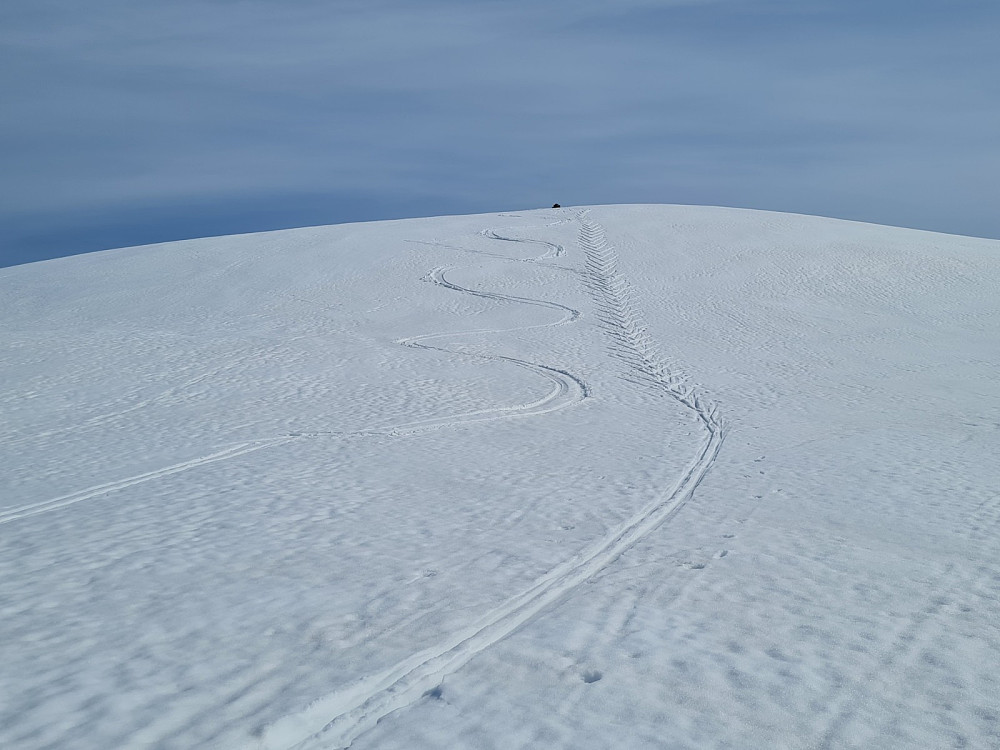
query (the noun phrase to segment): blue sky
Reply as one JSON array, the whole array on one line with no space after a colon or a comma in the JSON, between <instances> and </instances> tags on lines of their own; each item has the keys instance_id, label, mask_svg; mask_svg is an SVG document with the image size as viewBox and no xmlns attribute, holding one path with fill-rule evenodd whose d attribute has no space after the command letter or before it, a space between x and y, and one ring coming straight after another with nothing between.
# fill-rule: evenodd
<instances>
[{"instance_id":1,"label":"blue sky","mask_svg":"<svg viewBox=\"0 0 1000 750\"><path fill-rule=\"evenodd\" d=\"M576 204L650 202L726 205L808 213L1000 238L1000 2L860 0L421 0L174 0L167 4L128 0L5 0L0 12L0 265L124 245L314 224Z\"/></svg>"}]
</instances>

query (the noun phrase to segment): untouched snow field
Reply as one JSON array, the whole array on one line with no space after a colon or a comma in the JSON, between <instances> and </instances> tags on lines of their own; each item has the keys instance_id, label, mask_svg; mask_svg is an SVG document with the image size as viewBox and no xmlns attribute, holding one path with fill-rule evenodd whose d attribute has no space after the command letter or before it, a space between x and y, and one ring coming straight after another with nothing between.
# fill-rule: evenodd
<instances>
[{"instance_id":1,"label":"untouched snow field","mask_svg":"<svg viewBox=\"0 0 1000 750\"><path fill-rule=\"evenodd\" d=\"M199 240L80 256L0 270L0 748L219 748L270 750L353 748L997 748L1000 738L1000 243L818 218L721 208L616 206L347 225Z\"/></svg>"}]
</instances>

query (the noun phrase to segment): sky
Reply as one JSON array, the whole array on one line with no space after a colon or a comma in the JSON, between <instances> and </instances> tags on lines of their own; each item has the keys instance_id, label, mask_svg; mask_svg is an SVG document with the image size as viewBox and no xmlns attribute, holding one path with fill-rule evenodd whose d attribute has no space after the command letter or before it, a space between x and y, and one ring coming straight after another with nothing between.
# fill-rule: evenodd
<instances>
[{"instance_id":1,"label":"sky","mask_svg":"<svg viewBox=\"0 0 1000 750\"><path fill-rule=\"evenodd\" d=\"M763 208L1000 239L1000 4L993 0L427 0L172 0L169 4L132 0L4 0L0 16L0 266L114 247L317 224L604 203L681 203Z\"/></svg>"}]
</instances>

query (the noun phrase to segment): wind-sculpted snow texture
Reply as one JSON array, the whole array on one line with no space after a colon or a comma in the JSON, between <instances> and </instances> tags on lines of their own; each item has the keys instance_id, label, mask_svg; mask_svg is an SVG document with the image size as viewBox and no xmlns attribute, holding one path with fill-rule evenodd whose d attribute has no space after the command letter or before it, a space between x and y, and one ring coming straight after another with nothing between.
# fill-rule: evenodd
<instances>
[{"instance_id":1,"label":"wind-sculpted snow texture","mask_svg":"<svg viewBox=\"0 0 1000 750\"><path fill-rule=\"evenodd\" d=\"M265 735L265 744L277 747L314 748L347 747L387 715L439 689L440 681L600 571L669 517L694 491L717 456L723 436L715 405L706 406L694 389L672 374L654 353L655 346L648 334L641 330L624 282L614 266L614 254L597 225L587 222L581 230L581 244L587 252L589 280L600 293L611 330L631 362L634 357L641 372L700 417L708 433L694 461L667 492L591 546L548 572L529 587L440 644L406 659L386 672L314 703L303 714L286 718ZM556 390L542 401L516 408L527 414L540 414L584 399L588 390L579 378L553 368L508 357L478 356L511 363L556 380ZM453 291L564 311L564 316L552 326L575 321L581 313L558 303L468 289L447 281L440 267L429 274L430 280ZM428 334L400 341L407 346L449 351L425 342L463 334ZM491 239L508 240L492 230L482 233ZM513 329L490 330L462 333L497 333ZM548 244L532 239L521 242ZM563 401L550 406L560 396Z\"/></svg>"},{"instance_id":2,"label":"wind-sculpted snow texture","mask_svg":"<svg viewBox=\"0 0 1000 750\"><path fill-rule=\"evenodd\" d=\"M575 376L551 367L499 355L469 354L474 357L491 361L511 363L539 375L553 383L552 391L534 402L503 407L498 407L392 425L386 428L351 432L319 431L289 433L238 445L212 454L50 499L0 511L0 524L61 508L138 484L298 439L324 437L371 437L381 435L415 434L431 429L454 426L465 423L542 414L569 406L586 398L587 388L584 382ZM497 333L559 325L576 320L580 312L556 303L466 289L446 281L444 268L435 268L426 279L446 288L484 298L514 302L562 311L565 315L555 322L507 329L470 331L426 334L399 340L401 345L445 352L451 351L425 342L473 333ZM122 413L84 420L85 425L108 421ZM562 248L552 245L538 260L559 254ZM125 413L141 408L155 398L126 409ZM11 439L10 444L26 441L29 437ZM483 233L495 239L504 239L492 232ZM40 434L47 436L61 431L52 430ZM191 383L203 380L206 376L200 376Z\"/></svg>"},{"instance_id":3,"label":"wind-sculpted snow texture","mask_svg":"<svg viewBox=\"0 0 1000 750\"><path fill-rule=\"evenodd\" d=\"M678 206L622 206L551 210L315 228L121 250L4 269L0 289L0 747L21 750L127 747L286 750L421 748L1000 747L1000 469L999 465L1000 243L786 214Z\"/></svg>"}]
</instances>

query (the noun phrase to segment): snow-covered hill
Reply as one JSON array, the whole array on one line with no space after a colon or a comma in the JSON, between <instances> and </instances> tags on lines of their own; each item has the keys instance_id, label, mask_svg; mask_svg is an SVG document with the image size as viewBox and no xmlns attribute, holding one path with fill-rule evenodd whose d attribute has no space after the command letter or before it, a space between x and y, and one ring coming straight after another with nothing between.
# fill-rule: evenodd
<instances>
[{"instance_id":1,"label":"snow-covered hill","mask_svg":"<svg viewBox=\"0 0 1000 750\"><path fill-rule=\"evenodd\" d=\"M767 212L672 206L616 206L344 225L117 250L6 269L0 275L0 746L7 748L655 748L1000 747L1000 242Z\"/></svg>"}]
</instances>

